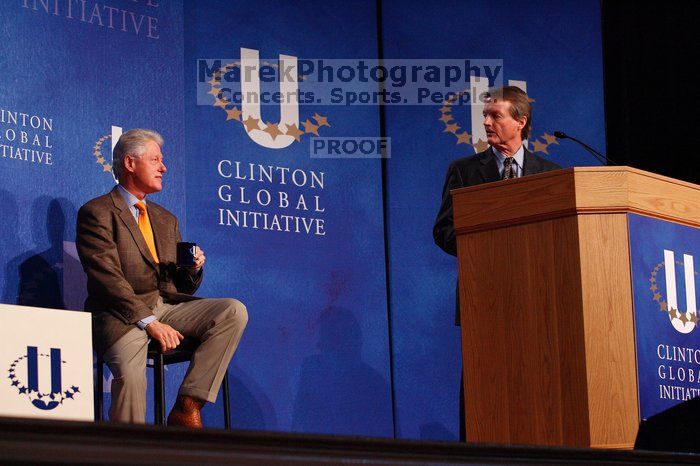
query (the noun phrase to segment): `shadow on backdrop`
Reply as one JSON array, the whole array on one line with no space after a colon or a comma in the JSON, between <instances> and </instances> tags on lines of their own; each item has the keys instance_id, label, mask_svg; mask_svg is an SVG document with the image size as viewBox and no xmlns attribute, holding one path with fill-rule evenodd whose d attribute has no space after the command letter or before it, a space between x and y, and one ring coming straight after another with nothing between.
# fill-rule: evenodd
<instances>
[{"instance_id":1,"label":"shadow on backdrop","mask_svg":"<svg viewBox=\"0 0 700 466\"><path fill-rule=\"evenodd\" d=\"M66 303L64 292L64 276L66 270L75 271L77 258L65 253L65 244L73 245L74 250L76 209L70 201L64 198L53 198L46 195L34 200L31 211L31 234L35 247L31 250L22 253L10 260L7 265L5 289L3 296L4 301L21 305L47 308L66 309ZM84 287L84 282L76 285ZM78 261L77 267L81 268Z\"/></svg>"},{"instance_id":2,"label":"shadow on backdrop","mask_svg":"<svg viewBox=\"0 0 700 466\"><path fill-rule=\"evenodd\" d=\"M390 403L388 383L380 373L360 359L363 342L361 330L357 320L351 311L338 307L330 307L322 313L316 321L318 353L308 357L302 362L301 373L293 413L293 430L316 433L359 434L370 436L392 436L391 424L384 419L375 417L385 413Z\"/></svg>"},{"instance_id":3,"label":"shadow on backdrop","mask_svg":"<svg viewBox=\"0 0 700 466\"><path fill-rule=\"evenodd\" d=\"M437 422L432 422L420 425L419 434L420 439L431 440L458 441L458 437L453 434L444 424Z\"/></svg>"},{"instance_id":4,"label":"shadow on backdrop","mask_svg":"<svg viewBox=\"0 0 700 466\"><path fill-rule=\"evenodd\" d=\"M231 423L233 429L258 430L277 430L276 414L272 403L266 396L262 387L244 373L240 367L232 364L229 366L228 377L230 393ZM207 427L224 427L223 410L223 394L220 390L216 403L206 405L202 413L203 421Z\"/></svg>"},{"instance_id":5,"label":"shadow on backdrop","mask_svg":"<svg viewBox=\"0 0 700 466\"><path fill-rule=\"evenodd\" d=\"M17 228L21 218L19 207L16 198L11 192L4 190L0 190L0 199L2 199L3 218L4 222L0 222L0 234L3 246L0 261L2 265L0 272L0 281L2 284L2 302L8 304L17 304L19 284L19 264L29 255L12 256L25 248L22 239L27 236Z\"/></svg>"}]
</instances>

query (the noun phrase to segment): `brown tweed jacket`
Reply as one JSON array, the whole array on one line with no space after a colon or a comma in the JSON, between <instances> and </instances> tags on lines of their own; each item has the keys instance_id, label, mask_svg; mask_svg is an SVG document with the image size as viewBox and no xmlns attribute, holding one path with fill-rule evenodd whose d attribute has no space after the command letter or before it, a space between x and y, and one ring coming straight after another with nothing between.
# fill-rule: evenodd
<instances>
[{"instance_id":1,"label":"brown tweed jacket","mask_svg":"<svg viewBox=\"0 0 700 466\"><path fill-rule=\"evenodd\" d=\"M160 263L155 263L135 220L122 196L115 187L111 192L87 202L78 212L76 244L82 265L87 275L88 296L85 303L85 310L93 313L93 340L95 349L101 354L121 337L138 321L150 315L160 295L166 302L182 302L199 298L192 296L201 282L203 273L196 274L193 270L176 266L176 245L181 239L177 218L167 210L153 202L148 201L148 210Z\"/></svg>"}]
</instances>

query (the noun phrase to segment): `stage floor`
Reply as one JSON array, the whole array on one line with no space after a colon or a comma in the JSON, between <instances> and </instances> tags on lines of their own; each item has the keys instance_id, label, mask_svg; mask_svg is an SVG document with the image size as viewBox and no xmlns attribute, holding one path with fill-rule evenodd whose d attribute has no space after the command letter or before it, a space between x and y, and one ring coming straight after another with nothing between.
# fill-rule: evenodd
<instances>
[{"instance_id":1,"label":"stage floor","mask_svg":"<svg viewBox=\"0 0 700 466\"><path fill-rule=\"evenodd\" d=\"M0 464L105 465L283 465L494 465L515 464L522 465L545 464L551 465L700 464L700 455L647 452L485 445L381 439L265 432L227 431L219 429L207 429L196 431L175 427L137 426L102 423L71 422L0 418Z\"/></svg>"}]
</instances>

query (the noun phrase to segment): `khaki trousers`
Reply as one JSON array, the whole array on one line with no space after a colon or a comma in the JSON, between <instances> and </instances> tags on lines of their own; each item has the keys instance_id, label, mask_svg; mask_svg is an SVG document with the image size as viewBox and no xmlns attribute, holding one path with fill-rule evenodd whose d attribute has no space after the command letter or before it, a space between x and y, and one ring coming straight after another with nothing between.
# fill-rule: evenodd
<instances>
[{"instance_id":1,"label":"khaki trousers","mask_svg":"<svg viewBox=\"0 0 700 466\"><path fill-rule=\"evenodd\" d=\"M210 402L214 402L227 367L238 345L248 319L246 307L238 300L227 298L221 299L204 299L175 304L164 303L161 298L153 312L160 322L170 325L186 337L199 339L201 344L193 356L182 384L179 390L179 395L186 395ZM104 360L113 375L109 416L111 421L145 424L146 404L146 364L147 348L150 338L146 331L135 326L104 353Z\"/></svg>"}]
</instances>

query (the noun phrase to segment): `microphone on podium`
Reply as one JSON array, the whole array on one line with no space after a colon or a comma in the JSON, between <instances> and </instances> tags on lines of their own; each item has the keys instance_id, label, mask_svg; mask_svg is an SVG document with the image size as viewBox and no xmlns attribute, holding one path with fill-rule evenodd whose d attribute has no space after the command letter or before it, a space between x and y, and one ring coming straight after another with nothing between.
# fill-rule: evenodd
<instances>
[{"instance_id":1,"label":"microphone on podium","mask_svg":"<svg viewBox=\"0 0 700 466\"><path fill-rule=\"evenodd\" d=\"M569 139L577 143L586 149L590 153L600 162L604 165L609 165L607 164L615 165L619 165L618 163L602 154L583 142L561 131L553 131L554 136L560 139Z\"/></svg>"}]
</instances>

